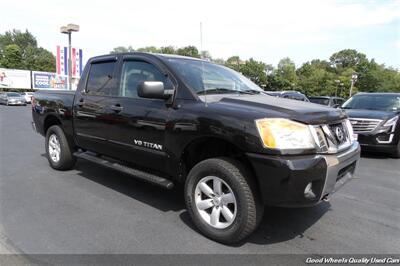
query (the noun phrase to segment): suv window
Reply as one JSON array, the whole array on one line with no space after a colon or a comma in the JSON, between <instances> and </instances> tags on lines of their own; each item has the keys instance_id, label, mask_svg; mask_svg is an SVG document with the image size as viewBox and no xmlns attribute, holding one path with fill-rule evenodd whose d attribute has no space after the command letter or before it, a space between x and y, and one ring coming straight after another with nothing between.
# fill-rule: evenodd
<instances>
[{"instance_id":1,"label":"suv window","mask_svg":"<svg viewBox=\"0 0 400 266\"><path fill-rule=\"evenodd\" d=\"M340 107L344 102L344 100L342 99L335 99L334 103L339 105Z\"/></svg>"},{"instance_id":2,"label":"suv window","mask_svg":"<svg viewBox=\"0 0 400 266\"><path fill-rule=\"evenodd\" d=\"M112 61L104 62L95 63L91 64L90 70L87 83L86 90L87 93L92 95L107 96L112 95L113 93L111 82L113 78L114 70L116 62Z\"/></svg>"},{"instance_id":3,"label":"suv window","mask_svg":"<svg viewBox=\"0 0 400 266\"><path fill-rule=\"evenodd\" d=\"M140 83L144 81L159 81L163 82L165 87L169 87L170 83L169 79L164 76L155 66L149 63L142 61L125 61L123 64L122 71L120 95L124 97L139 98L137 92L137 88Z\"/></svg>"}]
</instances>

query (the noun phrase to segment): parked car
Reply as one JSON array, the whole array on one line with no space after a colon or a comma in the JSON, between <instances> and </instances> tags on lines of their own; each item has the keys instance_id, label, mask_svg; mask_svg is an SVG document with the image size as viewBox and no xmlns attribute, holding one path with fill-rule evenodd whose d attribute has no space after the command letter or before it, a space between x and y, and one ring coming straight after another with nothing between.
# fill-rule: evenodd
<instances>
[{"instance_id":1,"label":"parked car","mask_svg":"<svg viewBox=\"0 0 400 266\"><path fill-rule=\"evenodd\" d=\"M21 95L19 93L11 92L5 92L0 95L0 103L7 105L26 105L25 98Z\"/></svg>"},{"instance_id":2,"label":"parked car","mask_svg":"<svg viewBox=\"0 0 400 266\"><path fill-rule=\"evenodd\" d=\"M308 97L309 101L313 103L329 106L335 108L342 106L342 105L345 101L345 99L339 97L329 96L314 96L312 97Z\"/></svg>"},{"instance_id":3,"label":"parked car","mask_svg":"<svg viewBox=\"0 0 400 266\"><path fill-rule=\"evenodd\" d=\"M32 105L33 127L45 137L45 148L50 167L60 170L72 169L78 157L169 189L179 182L185 185L184 197L189 214L199 231L211 239L225 243L238 242L252 233L257 227L263 215L264 205L285 206L311 206L317 204L331 195L352 178L359 158L360 149L357 141L353 137L351 125L343 111L304 102L272 97L265 94L261 88L234 70L203 60L180 56L139 53L126 53L91 58L86 65L76 91L39 91L35 93Z\"/></svg>"},{"instance_id":4,"label":"parked car","mask_svg":"<svg viewBox=\"0 0 400 266\"><path fill-rule=\"evenodd\" d=\"M344 103L342 107L345 110L349 117L355 133L358 133L358 140L360 143L363 150L367 150L381 152L389 153L398 158L400 157L400 124L399 120L400 112L400 93L359 93L354 96Z\"/></svg>"},{"instance_id":5,"label":"parked car","mask_svg":"<svg viewBox=\"0 0 400 266\"><path fill-rule=\"evenodd\" d=\"M33 92L22 92L20 93L24 98L26 103L31 103L32 98L33 94Z\"/></svg>"},{"instance_id":6,"label":"parked car","mask_svg":"<svg viewBox=\"0 0 400 266\"><path fill-rule=\"evenodd\" d=\"M268 95L277 97L284 98L292 99L302 101L309 102L309 99L303 94L297 91L266 91L266 92Z\"/></svg>"}]
</instances>

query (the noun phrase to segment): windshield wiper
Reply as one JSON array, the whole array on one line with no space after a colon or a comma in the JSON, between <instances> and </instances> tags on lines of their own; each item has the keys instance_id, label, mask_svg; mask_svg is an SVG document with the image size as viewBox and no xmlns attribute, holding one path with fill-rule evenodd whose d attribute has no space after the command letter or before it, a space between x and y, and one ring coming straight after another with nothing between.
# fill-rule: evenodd
<instances>
[{"instance_id":1,"label":"windshield wiper","mask_svg":"<svg viewBox=\"0 0 400 266\"><path fill-rule=\"evenodd\" d=\"M230 89L224 88L213 88L215 89L211 89L199 91L198 90L197 94L215 94L230 93L247 94L255 94L249 91L243 91Z\"/></svg>"},{"instance_id":2,"label":"windshield wiper","mask_svg":"<svg viewBox=\"0 0 400 266\"><path fill-rule=\"evenodd\" d=\"M251 94L259 94L264 91L258 90L251 89L247 90L243 91L243 92Z\"/></svg>"}]
</instances>

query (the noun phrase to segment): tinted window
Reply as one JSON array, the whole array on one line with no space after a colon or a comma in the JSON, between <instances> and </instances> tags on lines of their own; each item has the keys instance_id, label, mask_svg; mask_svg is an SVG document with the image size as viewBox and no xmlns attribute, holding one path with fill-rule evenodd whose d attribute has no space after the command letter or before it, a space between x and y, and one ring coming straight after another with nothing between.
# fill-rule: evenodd
<instances>
[{"instance_id":1,"label":"tinted window","mask_svg":"<svg viewBox=\"0 0 400 266\"><path fill-rule=\"evenodd\" d=\"M323 105L329 105L329 99L323 98L309 98L310 102Z\"/></svg>"},{"instance_id":2,"label":"tinted window","mask_svg":"<svg viewBox=\"0 0 400 266\"><path fill-rule=\"evenodd\" d=\"M336 105L337 103L340 107L344 102L344 99L336 99Z\"/></svg>"},{"instance_id":3,"label":"tinted window","mask_svg":"<svg viewBox=\"0 0 400 266\"><path fill-rule=\"evenodd\" d=\"M308 101L306 102L310 101L303 95L299 93L288 93L283 95L283 98L287 98L295 100L304 101Z\"/></svg>"},{"instance_id":4,"label":"tinted window","mask_svg":"<svg viewBox=\"0 0 400 266\"><path fill-rule=\"evenodd\" d=\"M10 97L20 97L21 95L17 93L7 93L7 96Z\"/></svg>"},{"instance_id":5,"label":"tinted window","mask_svg":"<svg viewBox=\"0 0 400 266\"><path fill-rule=\"evenodd\" d=\"M123 64L121 82L120 96L128 97L137 98L139 97L137 93L137 88L140 83L144 81L159 81L163 82L165 87L171 87L170 81L153 65L149 63L141 61L125 61Z\"/></svg>"},{"instance_id":6,"label":"tinted window","mask_svg":"<svg viewBox=\"0 0 400 266\"><path fill-rule=\"evenodd\" d=\"M400 110L400 95L374 95L358 95L354 96L344 103L343 108L346 109L366 109L371 110L392 111L396 111Z\"/></svg>"},{"instance_id":7,"label":"tinted window","mask_svg":"<svg viewBox=\"0 0 400 266\"><path fill-rule=\"evenodd\" d=\"M100 63L95 63L91 65L87 83L86 90L88 94L104 96L102 95L112 95L113 91L111 85L111 81L113 78L115 62L102 62Z\"/></svg>"}]
</instances>

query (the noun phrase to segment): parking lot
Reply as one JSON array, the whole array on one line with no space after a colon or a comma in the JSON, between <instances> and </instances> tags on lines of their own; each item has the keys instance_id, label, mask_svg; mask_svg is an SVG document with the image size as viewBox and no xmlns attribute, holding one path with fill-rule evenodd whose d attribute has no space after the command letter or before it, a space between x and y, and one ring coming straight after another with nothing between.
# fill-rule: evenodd
<instances>
[{"instance_id":1,"label":"parking lot","mask_svg":"<svg viewBox=\"0 0 400 266\"><path fill-rule=\"evenodd\" d=\"M235 246L226 246L209 240L196 231L185 209L181 187L168 191L136 180L85 161L78 161L74 170L61 172L49 168L44 149L44 138L32 131L30 105L17 107L0 106L0 244L7 249L18 253L65 254L108 254L112 253L179 254L195 253L199 254L226 253L301 254L365 254L400 253L400 160L373 154L363 154L357 173L358 177L333 196L330 201L311 208L288 209L267 207L260 227L249 239Z\"/></svg>"}]
</instances>

